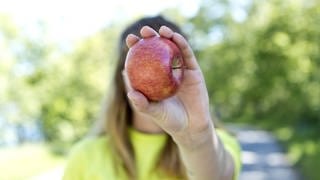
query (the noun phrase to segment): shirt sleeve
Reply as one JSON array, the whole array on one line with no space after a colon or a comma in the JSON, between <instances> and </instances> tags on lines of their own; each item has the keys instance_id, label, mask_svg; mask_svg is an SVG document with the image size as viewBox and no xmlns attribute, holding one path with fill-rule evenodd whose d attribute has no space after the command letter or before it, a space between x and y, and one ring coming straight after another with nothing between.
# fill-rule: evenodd
<instances>
[{"instance_id":1,"label":"shirt sleeve","mask_svg":"<svg viewBox=\"0 0 320 180\"><path fill-rule=\"evenodd\" d=\"M242 164L241 161L241 148L236 138L227 133L226 131L221 129L216 129L217 133L220 139L224 145L225 149L229 152L232 157L234 161L235 167L234 180L236 180L240 177L239 176L241 169Z\"/></svg>"}]
</instances>

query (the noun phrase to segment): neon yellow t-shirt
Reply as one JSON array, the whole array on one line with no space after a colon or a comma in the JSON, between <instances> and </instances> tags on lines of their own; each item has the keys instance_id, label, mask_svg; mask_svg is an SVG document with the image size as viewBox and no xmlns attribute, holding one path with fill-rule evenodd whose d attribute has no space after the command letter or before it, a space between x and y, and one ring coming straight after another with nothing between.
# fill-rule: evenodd
<instances>
[{"instance_id":1,"label":"neon yellow t-shirt","mask_svg":"<svg viewBox=\"0 0 320 180\"><path fill-rule=\"evenodd\" d=\"M103 136L101 137L89 138L80 142L72 149L65 171L63 179L66 180L123 180L127 179L123 171L116 175L115 169L113 166L112 157L112 153L108 147L109 136ZM177 178L162 177L164 176L152 170L161 151L164 146L168 136L161 134L147 134L139 132L131 128L129 131L130 140L132 141L136 159L138 175L138 180L152 180L175 179ZM233 158L235 163L235 179L237 179L241 168L240 153L240 147L235 138L231 136L223 130L217 130L218 135L224 144L225 148L229 151Z\"/></svg>"}]
</instances>

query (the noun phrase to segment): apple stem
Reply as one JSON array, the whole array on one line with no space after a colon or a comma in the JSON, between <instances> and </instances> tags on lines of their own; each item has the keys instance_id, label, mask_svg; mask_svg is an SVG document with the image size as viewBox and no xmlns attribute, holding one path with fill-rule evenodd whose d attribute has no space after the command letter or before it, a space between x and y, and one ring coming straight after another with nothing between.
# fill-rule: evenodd
<instances>
[{"instance_id":1,"label":"apple stem","mask_svg":"<svg viewBox=\"0 0 320 180\"><path fill-rule=\"evenodd\" d=\"M182 68L182 64L181 60L177 57L175 57L172 62L172 69L181 69Z\"/></svg>"}]
</instances>

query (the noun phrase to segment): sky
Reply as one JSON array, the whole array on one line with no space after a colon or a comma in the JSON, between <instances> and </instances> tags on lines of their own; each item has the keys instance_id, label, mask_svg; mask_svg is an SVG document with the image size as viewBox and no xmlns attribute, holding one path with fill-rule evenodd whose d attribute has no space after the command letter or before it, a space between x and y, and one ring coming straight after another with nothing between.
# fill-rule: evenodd
<instances>
[{"instance_id":1,"label":"sky","mask_svg":"<svg viewBox=\"0 0 320 180\"><path fill-rule=\"evenodd\" d=\"M164 9L177 7L182 14L186 16L193 16L197 11L201 0L190 0L186 4L184 0L119 0L50 0L28 0L24 1L18 0L0 0L0 14L5 14L10 16L18 26L20 28L32 35L37 33L36 24L41 21L46 23L49 35L50 38L57 41L74 41L94 33L98 31L110 23L113 22L124 20L141 15L155 15Z\"/></svg>"}]
</instances>

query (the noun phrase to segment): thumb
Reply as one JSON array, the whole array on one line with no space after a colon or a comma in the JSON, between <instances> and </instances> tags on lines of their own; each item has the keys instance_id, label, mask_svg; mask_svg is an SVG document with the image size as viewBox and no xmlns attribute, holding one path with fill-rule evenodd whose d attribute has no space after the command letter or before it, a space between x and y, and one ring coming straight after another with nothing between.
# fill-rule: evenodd
<instances>
[{"instance_id":1,"label":"thumb","mask_svg":"<svg viewBox=\"0 0 320 180\"><path fill-rule=\"evenodd\" d=\"M127 93L128 98L133 108L139 112L143 113L152 117L158 120L161 119L164 113L164 111L163 104L160 102L150 102L143 94L138 91L136 91L132 90Z\"/></svg>"}]
</instances>

